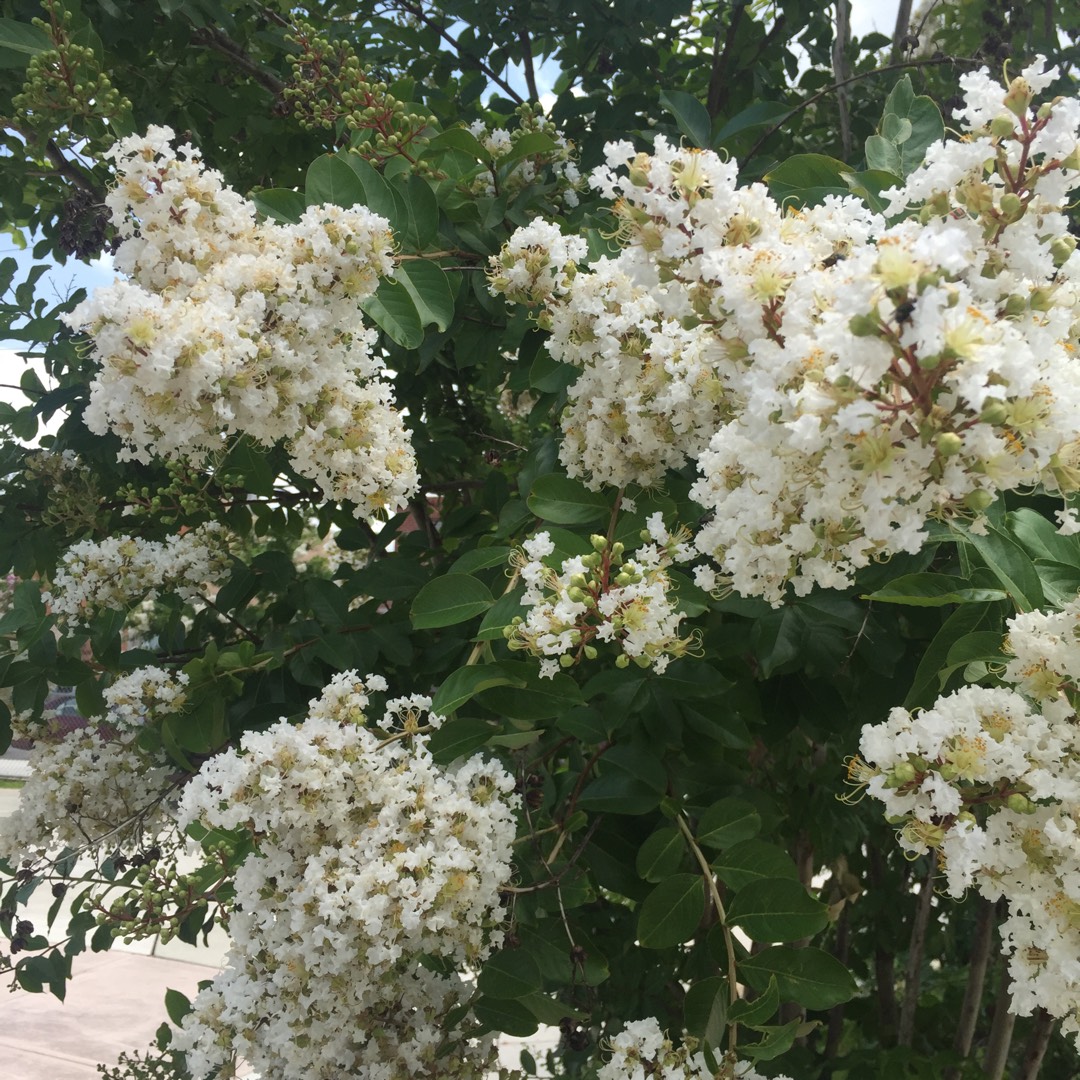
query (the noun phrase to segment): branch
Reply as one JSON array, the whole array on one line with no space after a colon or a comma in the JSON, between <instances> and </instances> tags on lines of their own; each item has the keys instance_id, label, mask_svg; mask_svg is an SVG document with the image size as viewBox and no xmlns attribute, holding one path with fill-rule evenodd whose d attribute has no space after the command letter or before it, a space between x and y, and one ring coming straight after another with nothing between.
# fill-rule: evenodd
<instances>
[{"instance_id":1,"label":"branch","mask_svg":"<svg viewBox=\"0 0 1080 1080\"><path fill-rule=\"evenodd\" d=\"M969 1055L980 1009L995 923L995 905L983 898L979 904L978 915L971 953L968 963L968 977L953 1049L964 1059ZM959 1076L958 1068L952 1071L951 1076Z\"/></svg>"},{"instance_id":2,"label":"branch","mask_svg":"<svg viewBox=\"0 0 1080 1080\"><path fill-rule=\"evenodd\" d=\"M737 31L746 7L743 3L733 7L722 51L720 51L720 37L718 32L714 39L714 47L713 62L707 97L707 108L710 118L715 119L726 103L726 90L728 61ZM717 15L719 19L720 9L718 5Z\"/></svg>"},{"instance_id":3,"label":"branch","mask_svg":"<svg viewBox=\"0 0 1080 1080\"><path fill-rule=\"evenodd\" d=\"M965 64L978 67L983 61L975 59L951 56L914 59L890 64L855 75L827 87L801 102L768 128L744 157L745 162L751 160L764 143L795 115L830 94L838 91L849 85L867 78L900 70L945 64Z\"/></svg>"},{"instance_id":4,"label":"branch","mask_svg":"<svg viewBox=\"0 0 1080 1080\"><path fill-rule=\"evenodd\" d=\"M463 50L458 41L424 11L420 3L412 3L407 0L400 0L400 6L418 19L425 25L432 29L455 50L461 59L467 61L483 73L503 90L517 104L525 104L524 100L512 87L481 59Z\"/></svg>"},{"instance_id":5,"label":"branch","mask_svg":"<svg viewBox=\"0 0 1080 1080\"><path fill-rule=\"evenodd\" d=\"M914 1034L915 1018L927 932L933 896L933 879L937 866L937 851L932 851L929 858L929 867L921 885L905 968L905 981L904 998L901 1010L897 1041L897 1046L911 1046Z\"/></svg>"},{"instance_id":6,"label":"branch","mask_svg":"<svg viewBox=\"0 0 1080 1080\"><path fill-rule=\"evenodd\" d=\"M1016 1017L1009 1009L1011 998L1009 991L1009 974L1007 964L1002 964L999 988L996 996L983 1069L987 1080L1002 1080L1006 1066Z\"/></svg>"},{"instance_id":7,"label":"branch","mask_svg":"<svg viewBox=\"0 0 1080 1080\"><path fill-rule=\"evenodd\" d=\"M191 39L193 43L216 51L229 58L234 65L245 71L268 90L276 96L281 94L285 87L285 83L269 72L265 71L241 46L222 31L209 28L197 28L192 32Z\"/></svg>"},{"instance_id":8,"label":"branch","mask_svg":"<svg viewBox=\"0 0 1080 1080\"><path fill-rule=\"evenodd\" d=\"M835 0L836 30L832 50L833 73L838 85L837 98L842 149L845 161L850 158L852 150L852 140L850 116L849 93L846 87L840 85L847 80L850 71L847 58L847 50L851 40L850 12L850 0Z\"/></svg>"},{"instance_id":9,"label":"branch","mask_svg":"<svg viewBox=\"0 0 1080 1080\"><path fill-rule=\"evenodd\" d=\"M538 103L540 98L537 87L534 65L534 61L530 37L527 29L523 27L519 32L519 40L522 46L523 54L522 63L526 82L531 100Z\"/></svg>"},{"instance_id":10,"label":"branch","mask_svg":"<svg viewBox=\"0 0 1080 1080\"><path fill-rule=\"evenodd\" d=\"M97 203L104 203L105 192L97 186L85 172L64 156L60 147L50 138L45 145L45 154L56 171L63 177L90 194Z\"/></svg>"},{"instance_id":11,"label":"branch","mask_svg":"<svg viewBox=\"0 0 1080 1080\"><path fill-rule=\"evenodd\" d=\"M1036 1080L1054 1028L1055 1020L1042 1008L1035 1010L1035 1023L1032 1029L1016 1080Z\"/></svg>"},{"instance_id":12,"label":"branch","mask_svg":"<svg viewBox=\"0 0 1080 1080\"><path fill-rule=\"evenodd\" d=\"M905 50L904 46L908 39L912 9L912 0L900 0L898 7L890 56L891 62L897 62Z\"/></svg>"}]
</instances>

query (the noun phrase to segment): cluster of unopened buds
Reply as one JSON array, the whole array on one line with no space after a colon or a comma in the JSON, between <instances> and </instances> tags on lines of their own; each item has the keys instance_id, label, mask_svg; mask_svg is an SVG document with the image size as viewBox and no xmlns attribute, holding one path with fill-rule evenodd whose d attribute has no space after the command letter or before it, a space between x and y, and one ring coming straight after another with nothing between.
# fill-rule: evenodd
<instances>
[{"instance_id":1,"label":"cluster of unopened buds","mask_svg":"<svg viewBox=\"0 0 1080 1080\"><path fill-rule=\"evenodd\" d=\"M863 727L860 757L849 762L849 782L883 802L888 820L899 827L900 844L913 856L933 852L945 876L947 892L958 899L971 887L991 902L1004 898L1009 910L1000 930L1009 959L1013 1011L1025 1016L1038 1006L1064 1019L1063 1031L1080 1035L1080 882L1080 728L1075 685L1080 673L1080 600L1057 612L1031 612L1011 619L1007 646L1011 654L998 687L969 686L938 699L931 708L915 713L895 708L884 723Z\"/></svg>"},{"instance_id":2,"label":"cluster of unopened buds","mask_svg":"<svg viewBox=\"0 0 1080 1080\"><path fill-rule=\"evenodd\" d=\"M609 644L617 649L616 666L624 669L632 663L661 673L672 660L696 651L698 636L679 637L679 627L684 615L676 607L673 584L668 572L673 563L692 558L685 529L669 535L658 513L649 519L649 529L642 532L643 542L629 558L623 543L598 534L591 536L592 552L563 559L555 567L545 562L556 550L546 531L531 538L513 555L512 563L526 585L521 605L531 610L524 616L518 616L503 630L510 647L541 658L541 677L551 677L559 670L599 656L599 648Z\"/></svg>"}]
</instances>

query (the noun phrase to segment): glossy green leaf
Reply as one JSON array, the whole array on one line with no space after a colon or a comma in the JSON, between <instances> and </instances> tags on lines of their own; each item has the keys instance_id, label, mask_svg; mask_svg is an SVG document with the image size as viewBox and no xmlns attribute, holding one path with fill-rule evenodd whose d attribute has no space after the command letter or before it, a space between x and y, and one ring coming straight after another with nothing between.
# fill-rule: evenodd
<instances>
[{"instance_id":1,"label":"glossy green leaf","mask_svg":"<svg viewBox=\"0 0 1080 1080\"><path fill-rule=\"evenodd\" d=\"M714 140L717 145L722 144L730 138L744 131L776 123L792 111L791 106L780 102L764 101L756 101L729 119L720 130Z\"/></svg>"},{"instance_id":2,"label":"glossy green leaf","mask_svg":"<svg viewBox=\"0 0 1080 1080\"><path fill-rule=\"evenodd\" d=\"M365 190L356 174L346 161L336 155L324 154L311 163L306 173L305 194L308 205L330 204L345 208L365 203Z\"/></svg>"},{"instance_id":3,"label":"glossy green leaf","mask_svg":"<svg viewBox=\"0 0 1080 1080\"><path fill-rule=\"evenodd\" d=\"M739 962L738 969L740 977L756 989L764 989L774 977L782 999L796 1002L807 1009L824 1010L850 1000L857 991L855 980L845 966L831 954L814 947L797 948L781 945L767 948Z\"/></svg>"},{"instance_id":4,"label":"glossy green leaf","mask_svg":"<svg viewBox=\"0 0 1080 1080\"><path fill-rule=\"evenodd\" d=\"M682 91L660 91L659 102L674 118L679 131L697 148L706 149L711 145L711 119L704 105L693 96Z\"/></svg>"},{"instance_id":5,"label":"glossy green leaf","mask_svg":"<svg viewBox=\"0 0 1080 1080\"><path fill-rule=\"evenodd\" d=\"M1031 611L1042 607L1045 602L1037 571L1031 559L1017 542L994 526L990 526L985 534L978 534L969 530L955 530L963 541L973 547L1020 611Z\"/></svg>"},{"instance_id":6,"label":"glossy green leaf","mask_svg":"<svg viewBox=\"0 0 1080 1080\"><path fill-rule=\"evenodd\" d=\"M421 316L409 287L395 278L382 278L375 294L365 299L360 306L366 315L398 345L405 349L414 350L422 344L425 336Z\"/></svg>"},{"instance_id":7,"label":"glossy green leaf","mask_svg":"<svg viewBox=\"0 0 1080 1080\"><path fill-rule=\"evenodd\" d=\"M524 680L500 664L487 664L460 668L451 673L435 693L432 702L432 712L442 715L448 715L486 688L502 685L524 685Z\"/></svg>"},{"instance_id":8,"label":"glossy green leaf","mask_svg":"<svg viewBox=\"0 0 1080 1080\"><path fill-rule=\"evenodd\" d=\"M786 1053L792 1046L802 1023L801 1018L797 1018L781 1026L760 1027L753 1029L762 1033L762 1038L756 1043L742 1043L739 1049L747 1056L757 1061L764 1060L772 1060Z\"/></svg>"},{"instance_id":9,"label":"glossy green leaf","mask_svg":"<svg viewBox=\"0 0 1080 1080\"><path fill-rule=\"evenodd\" d=\"M776 1014L781 1000L778 986L775 978L770 978L765 989L752 1000L741 999L731 1004L728 1013L728 1021L751 1027L763 1025Z\"/></svg>"},{"instance_id":10,"label":"glossy green leaf","mask_svg":"<svg viewBox=\"0 0 1080 1080\"><path fill-rule=\"evenodd\" d=\"M828 910L825 905L811 896L800 882L784 878L768 878L750 882L736 894L728 910L728 921L733 925L739 926L754 940L760 942L790 942L816 934L828 924Z\"/></svg>"},{"instance_id":11,"label":"glossy green leaf","mask_svg":"<svg viewBox=\"0 0 1080 1080\"><path fill-rule=\"evenodd\" d=\"M9 18L0 18L0 68L25 68L31 57L54 48L53 42L47 33L38 27Z\"/></svg>"},{"instance_id":12,"label":"glossy green leaf","mask_svg":"<svg viewBox=\"0 0 1080 1080\"><path fill-rule=\"evenodd\" d=\"M697 840L701 845L716 849L722 849L756 836L761 827L761 818L757 811L749 802L736 798L725 798L711 805L702 815L695 831Z\"/></svg>"},{"instance_id":13,"label":"glossy green leaf","mask_svg":"<svg viewBox=\"0 0 1080 1080\"><path fill-rule=\"evenodd\" d=\"M525 949L511 949L498 951L485 961L477 979L477 989L488 998L503 999L517 999L542 990L542 976L535 960Z\"/></svg>"},{"instance_id":14,"label":"glossy green leaf","mask_svg":"<svg viewBox=\"0 0 1080 1080\"><path fill-rule=\"evenodd\" d=\"M394 280L404 288L412 301L422 326L435 325L440 332L447 331L454 318L454 298L446 273L433 262L416 261L399 264L394 273Z\"/></svg>"},{"instance_id":15,"label":"glossy green leaf","mask_svg":"<svg viewBox=\"0 0 1080 1080\"><path fill-rule=\"evenodd\" d=\"M527 501L528 507L536 516L556 524L569 525L582 525L602 521L610 515L610 503L606 495L586 489L581 482L557 473L548 473L536 479Z\"/></svg>"},{"instance_id":16,"label":"glossy green leaf","mask_svg":"<svg viewBox=\"0 0 1080 1080\"><path fill-rule=\"evenodd\" d=\"M757 839L749 839L729 847L711 861L711 866L719 878L730 888L737 891L754 881L764 878L787 878L797 881L798 873L795 864L787 853L773 844Z\"/></svg>"},{"instance_id":17,"label":"glossy green leaf","mask_svg":"<svg viewBox=\"0 0 1080 1080\"><path fill-rule=\"evenodd\" d=\"M583 703L580 688L572 678L560 672L549 678L541 678L533 665L524 664L518 665L511 662L506 666L522 671L522 679L511 689L503 684L483 691L479 696L481 703L487 708L499 715L530 721L546 719L557 716L571 708Z\"/></svg>"},{"instance_id":18,"label":"glossy green leaf","mask_svg":"<svg viewBox=\"0 0 1080 1080\"><path fill-rule=\"evenodd\" d=\"M684 1026L689 1033L715 1049L720 1046L726 1032L729 992L727 978L712 976L698 981L689 988L683 1003Z\"/></svg>"},{"instance_id":19,"label":"glossy green leaf","mask_svg":"<svg viewBox=\"0 0 1080 1080\"><path fill-rule=\"evenodd\" d=\"M498 734L498 727L487 720L473 717L462 717L448 720L431 734L428 741L428 748L436 764L448 764L458 758L471 754L487 744L491 737Z\"/></svg>"},{"instance_id":20,"label":"glossy green leaf","mask_svg":"<svg viewBox=\"0 0 1080 1080\"><path fill-rule=\"evenodd\" d=\"M422 588L413 601L410 611L412 625L419 630L451 626L475 617L488 609L495 602L488 587L477 579L468 575L452 574L433 579Z\"/></svg>"},{"instance_id":21,"label":"glossy green leaf","mask_svg":"<svg viewBox=\"0 0 1080 1080\"><path fill-rule=\"evenodd\" d=\"M535 1033L539 1025L533 1013L519 1001L482 997L473 1004L473 1014L486 1030L499 1031L515 1037L526 1037Z\"/></svg>"},{"instance_id":22,"label":"glossy green leaf","mask_svg":"<svg viewBox=\"0 0 1080 1080\"><path fill-rule=\"evenodd\" d=\"M648 882L661 882L676 872L686 852L686 843L678 828L664 827L651 835L639 849L635 863L638 875Z\"/></svg>"},{"instance_id":23,"label":"glossy green leaf","mask_svg":"<svg viewBox=\"0 0 1080 1080\"><path fill-rule=\"evenodd\" d=\"M307 205L304 195L289 188L270 188L253 193L250 197L262 216L281 223L290 224L299 221Z\"/></svg>"},{"instance_id":24,"label":"glossy green leaf","mask_svg":"<svg viewBox=\"0 0 1080 1080\"><path fill-rule=\"evenodd\" d=\"M597 777L588 783L583 790L577 804L581 809L606 813L629 815L640 815L654 810L659 804L661 795L651 787L631 775L616 770Z\"/></svg>"},{"instance_id":25,"label":"glossy green leaf","mask_svg":"<svg viewBox=\"0 0 1080 1080\"><path fill-rule=\"evenodd\" d=\"M704 882L699 874L677 874L658 885L646 898L640 910L637 927L637 935L642 948L667 948L689 940L696 932L704 912Z\"/></svg>"},{"instance_id":26,"label":"glossy green leaf","mask_svg":"<svg viewBox=\"0 0 1080 1080\"><path fill-rule=\"evenodd\" d=\"M822 202L827 195L845 196L849 194L849 187L843 175L851 171L847 165L836 159L820 154L799 154L789 158L764 176L773 198L786 206L813 206Z\"/></svg>"},{"instance_id":27,"label":"glossy green leaf","mask_svg":"<svg viewBox=\"0 0 1080 1080\"><path fill-rule=\"evenodd\" d=\"M931 573L918 573L900 577L872 593L864 595L863 599L911 606L932 607L966 603L984 603L1006 599L1006 593L1002 590L972 587L967 579L951 575Z\"/></svg>"}]
</instances>

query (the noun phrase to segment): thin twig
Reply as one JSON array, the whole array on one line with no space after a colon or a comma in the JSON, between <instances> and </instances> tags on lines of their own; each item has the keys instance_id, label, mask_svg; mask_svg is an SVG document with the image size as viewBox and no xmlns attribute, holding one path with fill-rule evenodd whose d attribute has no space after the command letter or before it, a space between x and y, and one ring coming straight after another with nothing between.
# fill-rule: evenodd
<instances>
[{"instance_id":1,"label":"thin twig","mask_svg":"<svg viewBox=\"0 0 1080 1080\"><path fill-rule=\"evenodd\" d=\"M1001 975L993 1013L983 1068L987 1080L1002 1080L1007 1063L1016 1018L1014 1013L1010 1011L1011 997L1009 990L1009 974L1007 965L1003 963L1001 967Z\"/></svg>"}]
</instances>

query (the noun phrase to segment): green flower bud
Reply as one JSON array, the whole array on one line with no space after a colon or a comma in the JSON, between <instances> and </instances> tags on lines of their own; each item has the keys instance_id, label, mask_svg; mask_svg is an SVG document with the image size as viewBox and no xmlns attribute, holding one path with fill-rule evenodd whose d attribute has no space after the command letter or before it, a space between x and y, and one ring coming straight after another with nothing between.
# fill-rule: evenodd
<instances>
[{"instance_id":1,"label":"green flower bud","mask_svg":"<svg viewBox=\"0 0 1080 1080\"><path fill-rule=\"evenodd\" d=\"M984 512L995 500L995 496L990 492L984 489L977 489L968 493L963 500L963 505L968 509L978 513Z\"/></svg>"},{"instance_id":2,"label":"green flower bud","mask_svg":"<svg viewBox=\"0 0 1080 1080\"><path fill-rule=\"evenodd\" d=\"M957 455L963 448L963 440L961 436L954 432L942 432L937 437L935 441L936 447L938 452L941 457L946 458Z\"/></svg>"}]
</instances>

